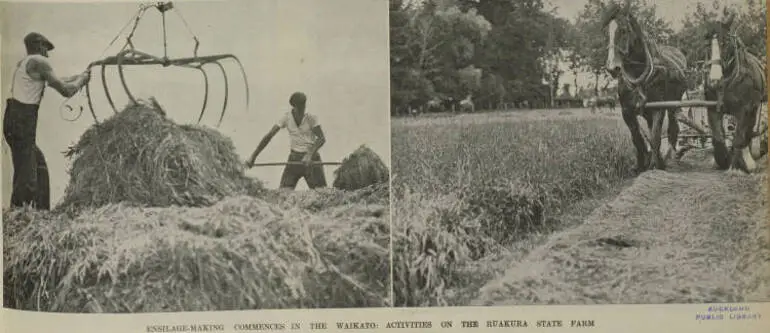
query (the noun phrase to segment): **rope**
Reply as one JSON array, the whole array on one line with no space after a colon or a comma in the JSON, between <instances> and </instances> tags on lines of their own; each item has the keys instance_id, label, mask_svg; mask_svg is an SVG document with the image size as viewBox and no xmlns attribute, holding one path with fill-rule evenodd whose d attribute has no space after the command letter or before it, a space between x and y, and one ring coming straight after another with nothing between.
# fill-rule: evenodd
<instances>
[{"instance_id":1,"label":"rope","mask_svg":"<svg viewBox=\"0 0 770 333\"><path fill-rule=\"evenodd\" d=\"M133 23L133 27L126 38L126 42L121 51L125 50L128 47L133 48L132 39L137 29L141 19L147 10L159 6L163 2L143 3L134 14L123 26L103 50L97 58L102 59L108 51L124 33L129 26ZM79 106L78 109L73 108L69 103L74 96L82 95L82 87L72 96L67 98L61 103L59 108L61 119L71 122L77 121L81 116L83 112L83 106ZM178 18L179 17L188 33L191 35L195 43L193 53L196 58L198 55L198 49L200 44L199 39L191 27L178 8L173 8ZM76 113L75 117L65 117L65 114L71 114ZM165 14L164 16L164 34L165 32ZM166 45L164 45L164 53L166 50Z\"/></svg>"},{"instance_id":2,"label":"rope","mask_svg":"<svg viewBox=\"0 0 770 333\"><path fill-rule=\"evenodd\" d=\"M178 8L174 8L177 9L174 11L176 15L180 18L188 32L193 38L195 42L194 51L194 56L197 57L197 53L199 45L199 40L197 36L181 13L181 12Z\"/></svg>"},{"instance_id":3,"label":"rope","mask_svg":"<svg viewBox=\"0 0 770 333\"><path fill-rule=\"evenodd\" d=\"M124 32L131 24L133 21L133 26L126 39L126 43L122 49L129 47L133 47L131 39L132 39L137 29L141 19L148 9L158 6L158 3L148 3L146 4L142 4L140 7L112 39L99 55L99 59L103 58L107 52L123 34ZM81 94L82 86L75 95L67 98L61 103L59 108L61 118L66 121L73 122L79 119L83 111L83 107L80 106L75 116L70 119L64 117L65 110L73 114L75 110L72 106L67 105L72 98ZM199 44L197 36L195 35L187 22L177 8L176 12L184 24L187 30L193 37L196 43L194 52L196 57Z\"/></svg>"},{"instance_id":4,"label":"rope","mask_svg":"<svg viewBox=\"0 0 770 333\"><path fill-rule=\"evenodd\" d=\"M180 19L181 19L189 34L193 36L197 36L196 35L192 30L189 24L188 24L186 20L181 13L181 12L179 9L175 7L175 12Z\"/></svg>"},{"instance_id":5,"label":"rope","mask_svg":"<svg viewBox=\"0 0 770 333\"><path fill-rule=\"evenodd\" d=\"M132 30L131 35L135 32L140 17L146 9L142 8L137 10L133 16L129 19L103 50L100 54L98 58L103 58L107 51L109 50L128 27L131 23L131 22L136 20L137 22ZM69 103L70 100L76 96L81 95L82 87L73 96L67 98L61 103L59 108L61 120L62 119L66 121L73 122L78 120L82 114L83 110L81 105L78 110L77 115L70 119L64 117L65 110L74 114L75 110L71 105L64 105Z\"/></svg>"}]
</instances>

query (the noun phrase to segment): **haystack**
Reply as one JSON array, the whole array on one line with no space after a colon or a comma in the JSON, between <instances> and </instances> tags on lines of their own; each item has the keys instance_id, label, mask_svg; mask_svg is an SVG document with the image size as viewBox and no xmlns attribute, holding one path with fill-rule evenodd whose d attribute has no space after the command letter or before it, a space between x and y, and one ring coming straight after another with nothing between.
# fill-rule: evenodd
<instances>
[{"instance_id":1,"label":"haystack","mask_svg":"<svg viewBox=\"0 0 770 333\"><path fill-rule=\"evenodd\" d=\"M342 161L342 165L335 171L335 179L332 187L343 190L356 190L375 185L389 182L389 169L379 156L369 148L363 145Z\"/></svg>"},{"instance_id":2,"label":"haystack","mask_svg":"<svg viewBox=\"0 0 770 333\"><path fill-rule=\"evenodd\" d=\"M242 194L256 195L262 190L261 184L245 176L232 141L215 130L198 126L176 124L165 116L165 111L156 103L130 105L122 111L98 125L94 125L83 134L77 144L70 148L66 155L74 158L70 174L70 181L60 208L98 207L110 203L125 202L147 206L162 207L174 205L187 206L208 206L226 197Z\"/></svg>"}]
</instances>

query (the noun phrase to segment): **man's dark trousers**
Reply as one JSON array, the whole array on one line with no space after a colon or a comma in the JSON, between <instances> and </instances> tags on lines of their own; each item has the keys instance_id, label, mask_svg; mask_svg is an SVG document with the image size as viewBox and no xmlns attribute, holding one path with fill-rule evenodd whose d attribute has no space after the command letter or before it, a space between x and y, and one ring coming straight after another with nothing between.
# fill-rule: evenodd
<instances>
[{"instance_id":1,"label":"man's dark trousers","mask_svg":"<svg viewBox=\"0 0 770 333\"><path fill-rule=\"evenodd\" d=\"M11 207L20 207L25 204L34 205L36 209L50 210L50 189L48 168L43 153L36 144L36 131L39 105L21 103L14 99L7 99L3 128L4 137L11 150L14 169L11 202Z\"/></svg>"}]
</instances>

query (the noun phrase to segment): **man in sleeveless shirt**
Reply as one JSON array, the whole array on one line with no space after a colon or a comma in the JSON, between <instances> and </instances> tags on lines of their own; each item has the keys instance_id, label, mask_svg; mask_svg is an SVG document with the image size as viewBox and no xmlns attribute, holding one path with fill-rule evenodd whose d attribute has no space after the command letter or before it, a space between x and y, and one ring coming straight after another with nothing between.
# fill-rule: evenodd
<instances>
[{"instance_id":1,"label":"man in sleeveless shirt","mask_svg":"<svg viewBox=\"0 0 770 333\"><path fill-rule=\"evenodd\" d=\"M281 179L280 188L295 189L299 179L304 178L309 188L313 189L327 186L320 155L318 151L324 144L326 139L316 116L306 112L306 96L299 91L290 96L291 111L284 114L263 138L255 151L246 163L247 168L253 167L255 160L280 129L286 129L290 137L290 151L287 162L301 162L301 164L290 164L285 167Z\"/></svg>"},{"instance_id":2,"label":"man in sleeveless shirt","mask_svg":"<svg viewBox=\"0 0 770 333\"><path fill-rule=\"evenodd\" d=\"M48 52L54 49L54 45L41 34L33 32L28 34L24 39L27 56L18 63L13 76L10 98L6 102L3 129L4 137L11 150L14 169L11 207L19 207L27 204L43 210L50 209L49 177L44 155L36 144L36 135L38 111L47 84L65 97L72 97L91 79L88 71L78 75L66 78L57 77L48 60Z\"/></svg>"}]
</instances>

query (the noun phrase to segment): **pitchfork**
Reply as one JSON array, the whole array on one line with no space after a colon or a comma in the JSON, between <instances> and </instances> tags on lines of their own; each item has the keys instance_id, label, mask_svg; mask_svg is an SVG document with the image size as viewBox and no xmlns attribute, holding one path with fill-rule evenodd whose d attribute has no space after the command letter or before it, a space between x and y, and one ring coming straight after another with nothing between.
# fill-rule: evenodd
<instances>
[{"instance_id":1,"label":"pitchfork","mask_svg":"<svg viewBox=\"0 0 770 333\"><path fill-rule=\"evenodd\" d=\"M189 33L193 36L195 43L192 57L168 58L166 24L166 13L174 8L172 1L142 4L133 19L133 27L123 47L116 55L92 62L87 66L88 70L97 66L101 67L101 78L106 97L114 112L118 113L106 82L106 66L117 66L118 71L122 86L131 102L137 103L137 100L131 92L126 83L124 72L124 66L142 66L159 65L163 67L175 66L193 69L200 71L204 79L205 89L203 104L197 122L200 123L206 110L208 99L209 85L207 72L202 68L208 64L215 64L221 71L224 78L224 99L221 113L217 125L220 126L227 108L229 96L229 88L226 71L220 60L233 59L239 66L244 79L246 98L246 106L248 110L249 100L249 89L247 76L243 66L238 58L232 54L224 54L201 56L197 54L200 43L198 37L193 33L186 21L177 10L176 12L182 20ZM132 39L140 21L147 9L156 8L161 13L162 19L164 56L158 57L138 50L134 47ZM99 122L94 111L91 95L90 81L85 87L89 109L95 122ZM119 32L107 47L107 49L116 41L131 21ZM70 111L74 110L70 105L66 106Z\"/></svg>"}]
</instances>

